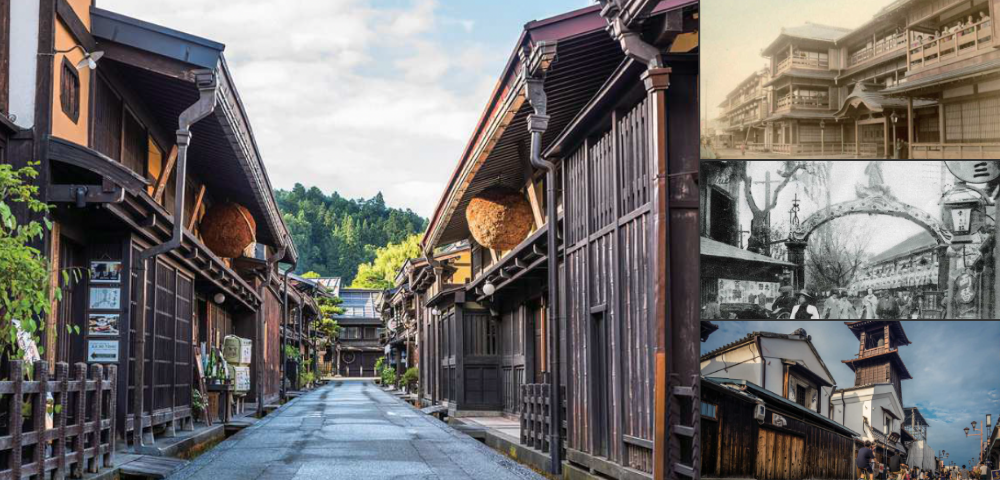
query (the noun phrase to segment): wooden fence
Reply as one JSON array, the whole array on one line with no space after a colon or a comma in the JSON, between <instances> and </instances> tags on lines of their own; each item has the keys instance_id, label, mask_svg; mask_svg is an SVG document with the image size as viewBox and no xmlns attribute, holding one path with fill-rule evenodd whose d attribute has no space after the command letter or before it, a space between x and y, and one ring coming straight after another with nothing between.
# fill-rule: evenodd
<instances>
[{"instance_id":1,"label":"wooden fence","mask_svg":"<svg viewBox=\"0 0 1000 480\"><path fill-rule=\"evenodd\" d=\"M63 478L68 475L79 477L85 472L96 473L100 467L111 467L115 445L115 399L117 372L117 366L90 365L88 379L88 365L80 362L73 367L74 376L70 379L70 365L58 362L55 367L54 380L50 379L49 364L42 360L31 365L20 361L10 361L6 377L10 380L0 381L0 480L17 479L28 477L45 478L52 472L52 478ZM27 367L31 367L32 380L24 380ZM53 402L52 409L48 408L47 399L51 394Z\"/></svg>"},{"instance_id":2,"label":"wooden fence","mask_svg":"<svg viewBox=\"0 0 1000 480\"><path fill-rule=\"evenodd\" d=\"M551 384L523 384L521 388L521 407L520 422L521 428L520 443L545 453L549 452L549 436L551 432L550 398ZM565 387L562 387L562 438L566 439L566 398Z\"/></svg>"}]
</instances>

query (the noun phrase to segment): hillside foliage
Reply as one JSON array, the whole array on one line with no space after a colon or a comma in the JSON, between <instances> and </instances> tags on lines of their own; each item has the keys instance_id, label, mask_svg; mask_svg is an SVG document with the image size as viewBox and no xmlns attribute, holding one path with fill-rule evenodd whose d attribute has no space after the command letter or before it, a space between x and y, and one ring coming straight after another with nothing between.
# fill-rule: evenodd
<instances>
[{"instance_id":1,"label":"hillside foliage","mask_svg":"<svg viewBox=\"0 0 1000 480\"><path fill-rule=\"evenodd\" d=\"M426 220L410 210L387 207L381 193L369 199L345 199L335 192L327 196L317 187L307 188L297 183L292 190L279 190L275 192L279 207L289 228L300 257L297 267L298 272L315 272L323 276L342 276L344 285L353 284L359 265L375 261L378 248L394 243L400 243L425 229Z\"/></svg>"}]
</instances>

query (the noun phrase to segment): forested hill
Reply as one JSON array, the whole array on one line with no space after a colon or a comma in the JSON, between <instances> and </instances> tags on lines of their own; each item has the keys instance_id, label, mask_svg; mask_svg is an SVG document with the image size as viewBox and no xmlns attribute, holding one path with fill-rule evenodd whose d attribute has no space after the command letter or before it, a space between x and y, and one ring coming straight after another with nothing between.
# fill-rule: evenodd
<instances>
[{"instance_id":1,"label":"forested hill","mask_svg":"<svg viewBox=\"0 0 1000 480\"><path fill-rule=\"evenodd\" d=\"M278 205L290 230L299 253L299 261L296 271L301 273L313 271L325 276L343 276L344 285L349 285L355 277L359 264L375 259L376 249L391 243L399 243L412 234L423 232L428 221L408 209L404 210L386 207L381 193L370 199L345 199L335 192L328 196L316 187L308 189L297 183L291 191L275 190Z\"/></svg>"}]
</instances>

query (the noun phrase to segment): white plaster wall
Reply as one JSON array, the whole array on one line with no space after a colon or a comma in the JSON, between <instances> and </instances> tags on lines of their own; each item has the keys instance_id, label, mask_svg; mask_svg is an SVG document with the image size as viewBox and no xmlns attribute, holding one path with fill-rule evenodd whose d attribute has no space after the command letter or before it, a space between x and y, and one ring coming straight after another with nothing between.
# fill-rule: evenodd
<instances>
[{"instance_id":1,"label":"white plaster wall","mask_svg":"<svg viewBox=\"0 0 1000 480\"><path fill-rule=\"evenodd\" d=\"M767 361L766 367L767 371L765 388L780 395L783 391L783 382L784 370L781 359L797 360L802 362L808 369L820 377L832 383L836 381L828 375L817 356L804 340L798 340L767 338L761 338L761 342L764 356ZM821 388L819 398L821 415L829 416L829 400L832 388ZM813 405L809 407L815 409Z\"/></svg>"},{"instance_id":2,"label":"white plaster wall","mask_svg":"<svg viewBox=\"0 0 1000 480\"><path fill-rule=\"evenodd\" d=\"M707 377L738 379L744 380L759 385L761 374L761 366L756 344L752 343L721 354L701 362L701 374Z\"/></svg>"},{"instance_id":3,"label":"white plaster wall","mask_svg":"<svg viewBox=\"0 0 1000 480\"><path fill-rule=\"evenodd\" d=\"M903 413L892 385L876 385L868 388L844 392L842 400L840 391L834 394L832 400L834 408L832 419L861 434L863 438L869 438L864 432L863 419L867 418L872 428L877 431L882 431L883 425L883 408L891 411L898 417L890 428L890 432L901 433L901 421Z\"/></svg>"},{"instance_id":4,"label":"white plaster wall","mask_svg":"<svg viewBox=\"0 0 1000 480\"><path fill-rule=\"evenodd\" d=\"M10 3L10 63L9 67L10 77L9 105L10 113L16 117L14 124L27 129L32 127L34 123L35 94L38 41L39 11L40 1L16 0Z\"/></svg>"}]
</instances>

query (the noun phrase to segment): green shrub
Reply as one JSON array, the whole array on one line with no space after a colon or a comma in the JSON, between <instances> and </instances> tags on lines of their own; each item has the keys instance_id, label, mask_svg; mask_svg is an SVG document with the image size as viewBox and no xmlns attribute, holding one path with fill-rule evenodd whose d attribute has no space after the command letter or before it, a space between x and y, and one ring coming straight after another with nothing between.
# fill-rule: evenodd
<instances>
[{"instance_id":1,"label":"green shrub","mask_svg":"<svg viewBox=\"0 0 1000 480\"><path fill-rule=\"evenodd\" d=\"M419 372L418 367L411 367L406 370L401 379L400 384L410 390L414 389L419 379Z\"/></svg>"}]
</instances>

